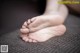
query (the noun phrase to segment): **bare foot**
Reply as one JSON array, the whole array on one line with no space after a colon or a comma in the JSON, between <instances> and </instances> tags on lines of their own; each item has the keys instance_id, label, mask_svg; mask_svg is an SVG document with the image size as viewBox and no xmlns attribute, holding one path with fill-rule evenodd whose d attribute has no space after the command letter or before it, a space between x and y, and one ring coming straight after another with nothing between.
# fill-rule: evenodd
<instances>
[{"instance_id":1,"label":"bare foot","mask_svg":"<svg viewBox=\"0 0 80 53\"><path fill-rule=\"evenodd\" d=\"M59 15L56 14L56 15L41 15L41 16L38 16L31 19L31 21L33 21L31 24L29 24L29 30L30 30L30 32L34 32L47 27L54 26L54 25L59 25L59 24L62 24L63 21L61 20L64 19ZM60 19L59 18L60 18ZM57 20L57 21L56 20ZM55 22L56 21L56 22Z\"/></svg>"},{"instance_id":2,"label":"bare foot","mask_svg":"<svg viewBox=\"0 0 80 53\"><path fill-rule=\"evenodd\" d=\"M29 37L32 42L35 42L32 40L36 40L36 42L43 42L48 40L53 37L58 36L59 36L63 35L66 30L65 26L63 25L57 25L59 26L48 27L40 30L33 33L30 33L28 37Z\"/></svg>"},{"instance_id":3,"label":"bare foot","mask_svg":"<svg viewBox=\"0 0 80 53\"><path fill-rule=\"evenodd\" d=\"M51 38L57 36L61 36L59 35L65 34L63 33L67 30L66 29L64 25L61 25L53 26L53 22L55 24L53 21L53 16L51 17L46 17L48 16L44 17L46 16L43 16L39 17L35 17L31 19L30 19L26 22L24 23L20 31L21 31L22 35L21 36L24 41L29 42L42 42L46 41ZM54 20L56 17L60 17L58 16L54 16ZM59 19L59 21L60 21L60 20Z\"/></svg>"}]
</instances>

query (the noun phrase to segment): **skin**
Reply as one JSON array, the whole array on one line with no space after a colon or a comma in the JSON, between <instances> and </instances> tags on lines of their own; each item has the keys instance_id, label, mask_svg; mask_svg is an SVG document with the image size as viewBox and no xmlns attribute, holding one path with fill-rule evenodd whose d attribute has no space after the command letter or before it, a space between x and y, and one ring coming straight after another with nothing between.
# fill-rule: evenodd
<instances>
[{"instance_id":1,"label":"skin","mask_svg":"<svg viewBox=\"0 0 80 53\"><path fill-rule=\"evenodd\" d=\"M64 25L57 25L59 26L54 26L53 28L53 26L45 28L42 29L35 32L31 33L28 34L28 30L26 30L26 35L22 30L23 34L22 33L23 37L22 39L26 42L42 42L46 41L52 37L59 36L61 36L63 34L65 34L63 33L67 30L66 29ZM25 27L26 27L26 26L25 25ZM25 38L25 36L26 36L26 37Z\"/></svg>"},{"instance_id":2,"label":"skin","mask_svg":"<svg viewBox=\"0 0 80 53\"><path fill-rule=\"evenodd\" d=\"M31 19L30 18L27 22L23 22L25 23L23 24L21 30L20 28L21 34L21 38L26 42L43 42L48 40L53 37L58 36L60 36L64 34L66 30L66 27L63 25L64 21L65 20L68 13L68 12L67 8L63 5L61 5L57 3L59 1L57 0L47 0L48 2L47 1L47 6L45 10L45 13L43 15L34 17ZM50 3L53 2L52 4Z\"/></svg>"}]
</instances>

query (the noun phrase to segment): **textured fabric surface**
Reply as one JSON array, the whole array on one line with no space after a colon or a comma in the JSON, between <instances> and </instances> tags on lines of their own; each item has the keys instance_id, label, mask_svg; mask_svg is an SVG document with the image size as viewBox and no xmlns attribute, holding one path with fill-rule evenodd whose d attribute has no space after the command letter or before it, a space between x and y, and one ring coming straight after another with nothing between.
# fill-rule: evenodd
<instances>
[{"instance_id":1,"label":"textured fabric surface","mask_svg":"<svg viewBox=\"0 0 80 53\"><path fill-rule=\"evenodd\" d=\"M5 44L9 46L9 53L79 53L80 51L80 28L79 30L80 26L80 18L74 17L76 16L69 15L68 18L67 18L65 23L64 24L66 25L67 29L66 33L62 36L58 37L54 37L47 41L42 43L26 43L19 38L19 34L20 34L19 30L14 31L0 36L0 45L5 45Z\"/></svg>"}]
</instances>

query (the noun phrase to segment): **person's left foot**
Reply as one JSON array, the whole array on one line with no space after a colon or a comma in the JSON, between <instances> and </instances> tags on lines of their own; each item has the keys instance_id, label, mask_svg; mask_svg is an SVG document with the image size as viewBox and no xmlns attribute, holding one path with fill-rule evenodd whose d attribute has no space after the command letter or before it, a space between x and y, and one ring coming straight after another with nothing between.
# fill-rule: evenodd
<instances>
[{"instance_id":1,"label":"person's left foot","mask_svg":"<svg viewBox=\"0 0 80 53\"><path fill-rule=\"evenodd\" d=\"M65 26L63 25L57 25L59 26L54 26L45 28L35 32L31 33L30 33L28 37L29 37L31 41L30 42L32 41L32 43L34 39L36 42L43 42L48 40L53 37L58 36L60 36L64 34L66 30ZM29 40L28 39L28 41L29 41Z\"/></svg>"}]
</instances>

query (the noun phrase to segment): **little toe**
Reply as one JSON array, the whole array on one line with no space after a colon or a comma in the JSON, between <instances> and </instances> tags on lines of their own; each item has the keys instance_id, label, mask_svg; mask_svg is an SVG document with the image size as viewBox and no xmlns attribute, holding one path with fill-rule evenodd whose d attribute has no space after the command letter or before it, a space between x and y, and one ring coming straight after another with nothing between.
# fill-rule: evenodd
<instances>
[{"instance_id":1,"label":"little toe","mask_svg":"<svg viewBox=\"0 0 80 53\"><path fill-rule=\"evenodd\" d=\"M22 28L25 29L27 27L23 25L22 24Z\"/></svg>"}]
</instances>

